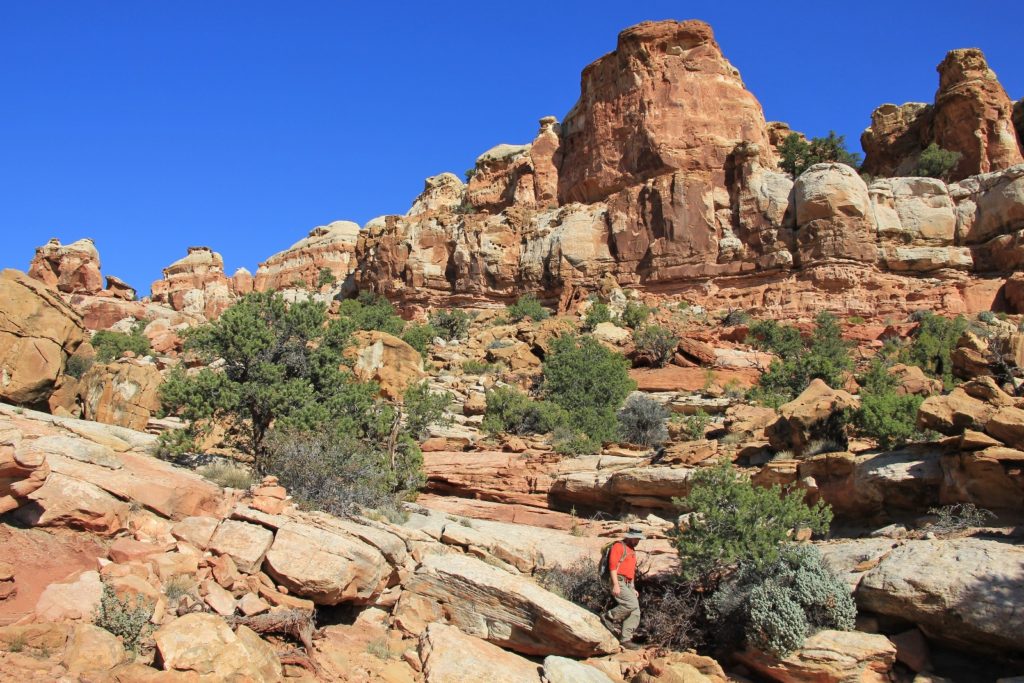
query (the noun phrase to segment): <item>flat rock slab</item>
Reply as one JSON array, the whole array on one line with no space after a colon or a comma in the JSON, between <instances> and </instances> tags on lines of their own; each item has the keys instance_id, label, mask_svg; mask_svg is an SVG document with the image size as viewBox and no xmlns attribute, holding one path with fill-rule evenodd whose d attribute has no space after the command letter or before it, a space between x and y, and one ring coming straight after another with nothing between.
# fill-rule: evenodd
<instances>
[{"instance_id":1,"label":"flat rock slab","mask_svg":"<svg viewBox=\"0 0 1024 683\"><path fill-rule=\"evenodd\" d=\"M251 574L259 570L266 554L274 540L274 536L271 531L261 526L233 520L226 520L219 525L209 544L209 549L219 555L227 555L231 557L240 571Z\"/></svg>"},{"instance_id":2,"label":"flat rock slab","mask_svg":"<svg viewBox=\"0 0 1024 683\"><path fill-rule=\"evenodd\" d=\"M537 664L485 641L465 634L456 627L436 623L429 625L421 637L420 654L426 683L540 683L541 679Z\"/></svg>"}]
</instances>

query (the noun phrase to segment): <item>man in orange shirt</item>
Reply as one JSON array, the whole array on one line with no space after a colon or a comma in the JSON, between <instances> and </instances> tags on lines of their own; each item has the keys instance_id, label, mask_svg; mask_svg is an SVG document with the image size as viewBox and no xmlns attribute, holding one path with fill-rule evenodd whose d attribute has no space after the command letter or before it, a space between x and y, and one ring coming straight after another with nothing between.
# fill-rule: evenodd
<instances>
[{"instance_id":1,"label":"man in orange shirt","mask_svg":"<svg viewBox=\"0 0 1024 683\"><path fill-rule=\"evenodd\" d=\"M640 529L630 528L621 541L617 542L611 547L608 559L611 593L618 605L602 615L602 620L606 627L614 633L616 624L621 624L620 642L624 648L637 650L640 646L631 640L640 620L640 611L637 592L634 583L636 568L636 553L635 549L644 536Z\"/></svg>"}]
</instances>

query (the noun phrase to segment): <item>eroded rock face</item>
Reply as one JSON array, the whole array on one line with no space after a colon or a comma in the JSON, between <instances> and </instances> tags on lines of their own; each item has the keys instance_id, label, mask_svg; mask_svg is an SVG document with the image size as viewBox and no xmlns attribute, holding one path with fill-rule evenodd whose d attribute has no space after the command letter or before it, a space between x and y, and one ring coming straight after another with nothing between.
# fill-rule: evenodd
<instances>
[{"instance_id":1,"label":"eroded rock face","mask_svg":"<svg viewBox=\"0 0 1024 683\"><path fill-rule=\"evenodd\" d=\"M761 145L763 164L771 165L769 142L762 110L756 99L746 90L737 70L723 56L709 25L699 21L644 22L620 32L616 50L589 65L582 74L580 99L562 124L562 161L559 178L559 197L563 203L574 201L593 202L648 179L680 171L690 177L703 176L707 186L723 187L726 160L738 143L746 141Z\"/></svg>"},{"instance_id":2,"label":"eroded rock face","mask_svg":"<svg viewBox=\"0 0 1024 683\"><path fill-rule=\"evenodd\" d=\"M8 269L0 273L0 400L20 404L43 404L52 392L67 359L87 338L79 316L52 291L43 284L15 270Z\"/></svg>"},{"instance_id":3,"label":"eroded rock face","mask_svg":"<svg viewBox=\"0 0 1024 683\"><path fill-rule=\"evenodd\" d=\"M890 680L890 672L896 660L896 646L884 635L855 632L823 630L808 637L802 647L781 660L758 652L747 651L737 655L739 660L772 680L782 683L795 683L805 681L815 681L823 683L836 683L856 681L860 683L883 683Z\"/></svg>"},{"instance_id":4,"label":"eroded rock face","mask_svg":"<svg viewBox=\"0 0 1024 683\"><path fill-rule=\"evenodd\" d=\"M143 431L150 417L160 409L159 387L162 380L159 370L154 364L126 359L108 364L94 364L73 387L73 392L59 391L61 400L55 403L56 394L51 398L50 405L51 410L63 409L67 415L80 415L86 419Z\"/></svg>"},{"instance_id":5,"label":"eroded rock face","mask_svg":"<svg viewBox=\"0 0 1024 683\"><path fill-rule=\"evenodd\" d=\"M210 319L215 319L238 298L232 290L232 283L224 273L223 259L219 253L213 251L208 247L189 247L187 256L173 263L163 270L164 278L152 283L152 301L159 303L165 303L175 310Z\"/></svg>"},{"instance_id":6,"label":"eroded rock face","mask_svg":"<svg viewBox=\"0 0 1024 683\"><path fill-rule=\"evenodd\" d=\"M797 179L794 189L800 265L807 266L828 260L848 260L872 263L876 260L875 234L876 230L867 187L855 170L842 163L814 164Z\"/></svg>"},{"instance_id":7,"label":"eroded rock face","mask_svg":"<svg viewBox=\"0 0 1024 683\"><path fill-rule=\"evenodd\" d=\"M910 103L899 106L888 104L880 106L872 115L872 124L863 134L861 140L866 153L862 171L872 175L905 175L911 173L922 151L933 142L944 149L962 154L960 160L949 176L954 181L973 175L1003 170L1022 162L1021 144L1013 123L1014 107L980 50L968 48L950 51L938 66L939 84L933 105Z\"/></svg>"},{"instance_id":8,"label":"eroded rock face","mask_svg":"<svg viewBox=\"0 0 1024 683\"><path fill-rule=\"evenodd\" d=\"M81 239L67 245L62 245L58 239L52 238L46 245L38 247L29 268L28 275L62 292L73 293L95 294L101 291L103 287L99 254L91 239Z\"/></svg>"},{"instance_id":9,"label":"eroded rock face","mask_svg":"<svg viewBox=\"0 0 1024 683\"><path fill-rule=\"evenodd\" d=\"M298 284L313 291L320 288L321 271L327 269L337 282L342 282L354 268L353 257L359 229L358 224L348 221L336 221L312 229L306 238L299 241L286 250L272 256L259 265L253 286L256 291L271 291L294 287ZM233 283L234 288L244 287L243 283Z\"/></svg>"}]
</instances>

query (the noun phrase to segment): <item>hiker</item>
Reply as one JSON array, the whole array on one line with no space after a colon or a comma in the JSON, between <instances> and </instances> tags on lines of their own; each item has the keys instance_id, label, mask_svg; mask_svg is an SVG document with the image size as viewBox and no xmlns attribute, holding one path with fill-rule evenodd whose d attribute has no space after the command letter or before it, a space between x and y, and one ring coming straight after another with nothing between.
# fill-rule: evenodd
<instances>
[{"instance_id":1,"label":"hiker","mask_svg":"<svg viewBox=\"0 0 1024 683\"><path fill-rule=\"evenodd\" d=\"M645 534L639 529L630 527L624 537L609 548L607 555L607 564L611 593L618 605L601 616L602 621L607 628L613 632L619 630L616 625L621 624L620 644L627 649L637 649L641 647L631 639L640 621L640 611L637 592L634 583L636 568L636 547Z\"/></svg>"}]
</instances>

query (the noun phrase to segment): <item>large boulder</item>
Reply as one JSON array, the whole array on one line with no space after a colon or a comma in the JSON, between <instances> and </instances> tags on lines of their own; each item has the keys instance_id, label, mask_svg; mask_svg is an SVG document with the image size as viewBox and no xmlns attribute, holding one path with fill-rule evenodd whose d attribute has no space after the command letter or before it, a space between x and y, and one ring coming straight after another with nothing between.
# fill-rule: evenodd
<instances>
[{"instance_id":1,"label":"large boulder","mask_svg":"<svg viewBox=\"0 0 1024 683\"><path fill-rule=\"evenodd\" d=\"M191 613L174 620L158 629L153 636L156 646L158 663L164 670L191 672L215 680L248 680L260 683L279 681L283 679L281 663L271 647L245 626L240 626L234 631L218 616L206 613Z\"/></svg>"},{"instance_id":2,"label":"large boulder","mask_svg":"<svg viewBox=\"0 0 1024 683\"><path fill-rule=\"evenodd\" d=\"M794 189L799 263L805 267L822 261L835 260L848 260L873 263L877 260L875 241L876 227L866 184L854 169L844 164L836 163L814 164L797 178Z\"/></svg>"},{"instance_id":3,"label":"large boulder","mask_svg":"<svg viewBox=\"0 0 1024 683\"><path fill-rule=\"evenodd\" d=\"M81 239L68 245L62 245L58 239L53 238L45 245L37 248L29 268L28 275L62 292L76 294L95 294L100 292L103 287L99 254L91 239Z\"/></svg>"},{"instance_id":4,"label":"large boulder","mask_svg":"<svg viewBox=\"0 0 1024 683\"><path fill-rule=\"evenodd\" d=\"M798 397L779 407L779 420L765 430L772 448L779 451L790 450L796 455L801 454L808 444L814 439L833 439L838 437L836 423L841 423L840 417L847 411L857 407L858 401L847 392L830 388L822 379L814 379Z\"/></svg>"},{"instance_id":5,"label":"large boulder","mask_svg":"<svg viewBox=\"0 0 1024 683\"><path fill-rule=\"evenodd\" d=\"M344 602L368 603L384 588L391 571L390 565L378 549L360 539L339 530L295 521L278 528L272 545L266 555L265 569L273 577L291 593L324 605L334 605Z\"/></svg>"},{"instance_id":6,"label":"large boulder","mask_svg":"<svg viewBox=\"0 0 1024 683\"><path fill-rule=\"evenodd\" d=\"M354 251L360 228L358 224L348 221L336 221L313 228L307 236L287 249L270 257L259 265L252 287L257 291L272 291L295 287L297 283L310 290L318 290L322 270L329 271L338 283L342 283L354 267ZM239 289L245 287L240 283L233 287Z\"/></svg>"},{"instance_id":7,"label":"large boulder","mask_svg":"<svg viewBox=\"0 0 1024 683\"><path fill-rule=\"evenodd\" d=\"M456 627L432 622L423 632L420 638L419 652L426 683L540 683L540 668L537 664L481 639L466 634Z\"/></svg>"},{"instance_id":8,"label":"large boulder","mask_svg":"<svg viewBox=\"0 0 1024 683\"><path fill-rule=\"evenodd\" d=\"M235 520L226 520L219 525L209 542L208 548L216 554L229 556L241 572L254 573L259 570L268 551L274 541L274 533L262 526Z\"/></svg>"},{"instance_id":9,"label":"large boulder","mask_svg":"<svg viewBox=\"0 0 1024 683\"><path fill-rule=\"evenodd\" d=\"M771 165L769 140L761 107L752 94L746 90L737 70L724 58L709 25L699 21L644 22L620 32L616 50L592 63L582 73L580 98L562 124L562 160L559 179L559 198L564 203L574 201L595 202L627 186L676 171L724 177L725 161L740 141L760 144L765 164ZM646 113L639 120L630 113L641 109Z\"/></svg>"},{"instance_id":10,"label":"large boulder","mask_svg":"<svg viewBox=\"0 0 1024 683\"><path fill-rule=\"evenodd\" d=\"M822 630L808 637L801 648L781 659L755 651L748 651L737 654L738 659L766 677L780 683L804 683L811 681L818 683L887 683L896 660L896 646L884 635L847 631Z\"/></svg>"},{"instance_id":11,"label":"large boulder","mask_svg":"<svg viewBox=\"0 0 1024 683\"><path fill-rule=\"evenodd\" d=\"M119 639L108 631L92 624L76 624L63 656L62 663L67 667L69 676L87 679L92 676L97 676L114 668L126 660L128 655Z\"/></svg>"},{"instance_id":12,"label":"large boulder","mask_svg":"<svg viewBox=\"0 0 1024 683\"><path fill-rule=\"evenodd\" d=\"M1024 576L1020 573L1024 562L1024 548L995 541L969 538L952 540L922 540L908 541L893 550L861 578L856 594L858 605L863 609L916 623L929 638L974 651L1024 653Z\"/></svg>"},{"instance_id":13,"label":"large boulder","mask_svg":"<svg viewBox=\"0 0 1024 683\"><path fill-rule=\"evenodd\" d=\"M162 376L154 363L128 359L106 364L93 364L74 387L76 402L81 405L81 414L85 419L120 426L139 431L145 430L148 421L161 407L159 392ZM73 414L77 405L70 405L65 401L64 409ZM53 399L50 408L55 408Z\"/></svg>"},{"instance_id":14,"label":"large boulder","mask_svg":"<svg viewBox=\"0 0 1024 683\"><path fill-rule=\"evenodd\" d=\"M425 376L422 357L417 350L401 339L381 331L360 331L353 334L355 344L351 352L355 357L354 373L363 381L372 381L378 384L383 396L397 400L410 385L416 383Z\"/></svg>"},{"instance_id":15,"label":"large boulder","mask_svg":"<svg viewBox=\"0 0 1024 683\"><path fill-rule=\"evenodd\" d=\"M66 360L87 338L81 319L54 291L37 281L16 270L8 269L0 272L0 401L21 404L41 404L46 402L64 368Z\"/></svg>"},{"instance_id":16,"label":"large boulder","mask_svg":"<svg viewBox=\"0 0 1024 683\"><path fill-rule=\"evenodd\" d=\"M406 628L414 631L430 622L445 622L458 627L468 634L488 640L500 646L530 655L557 654L582 657L613 652L619 647L613 635L603 627L596 615L545 590L526 577L515 575L473 557L447 554L427 556L417 571L405 584L405 590L396 609L396 615Z\"/></svg>"},{"instance_id":17,"label":"large boulder","mask_svg":"<svg viewBox=\"0 0 1024 683\"><path fill-rule=\"evenodd\" d=\"M29 448L19 448L17 443L10 437L0 436L0 515L15 509L32 493L43 486L50 472L45 453Z\"/></svg>"}]
</instances>

